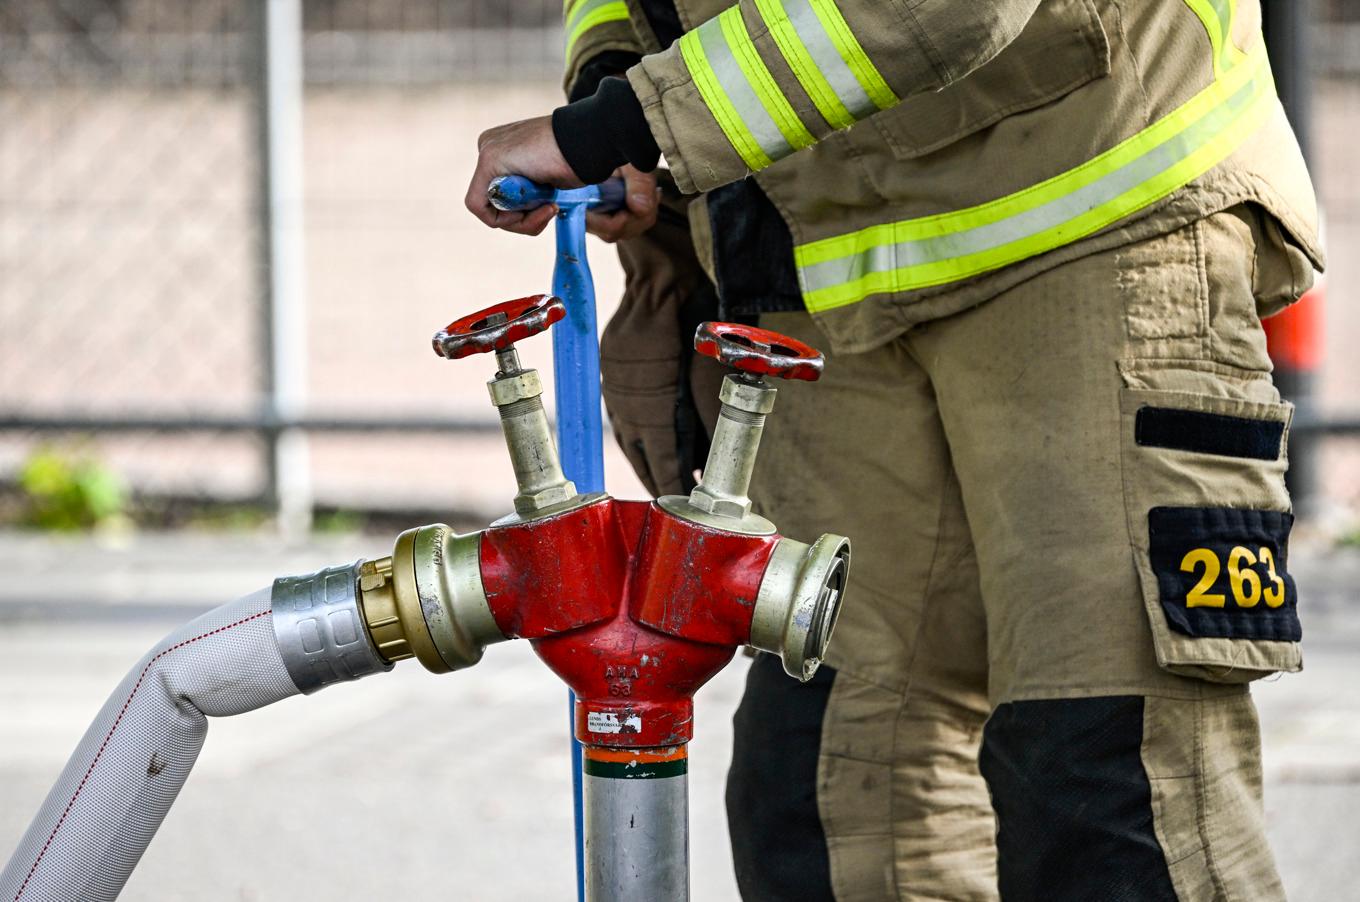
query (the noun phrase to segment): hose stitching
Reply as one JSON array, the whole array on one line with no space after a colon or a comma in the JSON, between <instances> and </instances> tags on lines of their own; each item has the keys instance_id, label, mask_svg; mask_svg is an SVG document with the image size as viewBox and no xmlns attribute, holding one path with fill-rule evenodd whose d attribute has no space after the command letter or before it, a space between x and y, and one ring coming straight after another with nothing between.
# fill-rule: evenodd
<instances>
[{"instance_id":1,"label":"hose stitching","mask_svg":"<svg viewBox=\"0 0 1360 902\"><path fill-rule=\"evenodd\" d=\"M190 644L271 614L272 610L268 609L232 623L180 642L161 651L146 664L124 703L114 723L110 728L76 790L68 802L62 815L52 830L12 901L17 902L23 894L61 827L64 823L116 730L150 669L158 660L171 652Z\"/></svg>"}]
</instances>

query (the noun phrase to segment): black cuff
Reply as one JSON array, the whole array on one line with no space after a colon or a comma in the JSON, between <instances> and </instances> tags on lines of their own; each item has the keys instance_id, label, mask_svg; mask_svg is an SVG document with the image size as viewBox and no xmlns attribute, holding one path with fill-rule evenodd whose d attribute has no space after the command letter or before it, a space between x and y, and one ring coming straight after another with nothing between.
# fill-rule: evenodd
<instances>
[{"instance_id":1,"label":"black cuff","mask_svg":"<svg viewBox=\"0 0 1360 902\"><path fill-rule=\"evenodd\" d=\"M652 135L640 103L626 78L605 78L593 95L556 109L552 116L553 133L562 154L577 176L588 185L605 181L619 167L627 163L642 171L655 170L660 158L660 150Z\"/></svg>"},{"instance_id":2,"label":"black cuff","mask_svg":"<svg viewBox=\"0 0 1360 902\"><path fill-rule=\"evenodd\" d=\"M615 50L608 50L598 54L581 66L568 94L568 102L573 102L593 95L605 78L620 75L639 62L642 56L631 51Z\"/></svg>"}]
</instances>

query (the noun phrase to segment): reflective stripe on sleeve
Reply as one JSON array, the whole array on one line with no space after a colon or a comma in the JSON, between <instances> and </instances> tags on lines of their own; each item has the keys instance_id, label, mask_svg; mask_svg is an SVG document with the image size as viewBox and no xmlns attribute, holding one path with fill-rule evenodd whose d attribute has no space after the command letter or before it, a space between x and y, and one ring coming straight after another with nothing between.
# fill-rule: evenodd
<instances>
[{"instance_id":1,"label":"reflective stripe on sleeve","mask_svg":"<svg viewBox=\"0 0 1360 902\"><path fill-rule=\"evenodd\" d=\"M888 85L856 39L834 0L808 0L823 28L847 67L876 109L887 109L901 101ZM868 113L875 112L871 108Z\"/></svg>"},{"instance_id":2,"label":"reflective stripe on sleeve","mask_svg":"<svg viewBox=\"0 0 1360 902\"><path fill-rule=\"evenodd\" d=\"M761 58L750 36L739 8L734 6L722 13L719 18L727 50L739 66L746 82L757 97L769 120L774 124L783 140L783 146L772 136L761 139L761 145L772 159L780 158L792 150L801 149L812 145L815 140L778 87L777 83ZM757 113L752 119L759 120L764 134L769 135Z\"/></svg>"},{"instance_id":3,"label":"reflective stripe on sleeve","mask_svg":"<svg viewBox=\"0 0 1360 902\"><path fill-rule=\"evenodd\" d=\"M898 99L869 60L832 0L755 0L756 8L785 60L823 118L834 129L844 128L880 109L896 104Z\"/></svg>"},{"instance_id":4,"label":"reflective stripe on sleeve","mask_svg":"<svg viewBox=\"0 0 1360 902\"><path fill-rule=\"evenodd\" d=\"M797 149L809 146L815 141L777 86L749 36L739 8L734 6L680 38L681 55L704 101L735 150L750 169L758 171Z\"/></svg>"},{"instance_id":5,"label":"reflective stripe on sleeve","mask_svg":"<svg viewBox=\"0 0 1360 902\"><path fill-rule=\"evenodd\" d=\"M566 35L565 54L569 60L576 44L583 35L591 29L606 23L629 20L629 15L626 3L620 0L570 0L564 4L565 31Z\"/></svg>"},{"instance_id":6,"label":"reflective stripe on sleeve","mask_svg":"<svg viewBox=\"0 0 1360 902\"><path fill-rule=\"evenodd\" d=\"M1084 164L1017 193L969 209L922 218L882 224L794 248L806 307L815 313L855 303L871 295L909 291L968 278L1050 251L1092 234L1175 192L1223 161L1278 108L1265 49L1259 46L1243 63L1227 69L1221 78L1163 119Z\"/></svg>"},{"instance_id":7,"label":"reflective stripe on sleeve","mask_svg":"<svg viewBox=\"0 0 1360 902\"><path fill-rule=\"evenodd\" d=\"M757 171L816 140L779 86L752 39L739 5L731 7L680 38L681 56L703 100L734 149L750 170ZM876 111L896 104L899 100L860 46L833 0L756 0L755 6L782 55L824 119L834 128L843 128Z\"/></svg>"}]
</instances>

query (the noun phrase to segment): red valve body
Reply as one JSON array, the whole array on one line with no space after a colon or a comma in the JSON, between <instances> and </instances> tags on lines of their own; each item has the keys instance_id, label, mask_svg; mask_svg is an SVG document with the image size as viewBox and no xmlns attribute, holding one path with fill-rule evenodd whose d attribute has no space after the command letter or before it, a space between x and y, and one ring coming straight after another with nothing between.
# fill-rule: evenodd
<instances>
[{"instance_id":1,"label":"red valve body","mask_svg":"<svg viewBox=\"0 0 1360 902\"><path fill-rule=\"evenodd\" d=\"M481 572L491 612L506 636L530 639L539 657L577 693L576 734L587 745L638 748L676 745L692 738L693 693L729 661L738 646L748 643L757 593L778 535L755 536L719 530L675 517L654 503L608 499L551 518L487 529L481 543Z\"/></svg>"}]
</instances>

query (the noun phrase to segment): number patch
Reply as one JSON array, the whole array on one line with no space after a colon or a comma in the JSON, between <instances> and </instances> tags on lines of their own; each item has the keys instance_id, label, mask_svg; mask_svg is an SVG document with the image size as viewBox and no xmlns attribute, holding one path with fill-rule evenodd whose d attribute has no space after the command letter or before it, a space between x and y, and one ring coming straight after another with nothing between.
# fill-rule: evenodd
<instances>
[{"instance_id":1,"label":"number patch","mask_svg":"<svg viewBox=\"0 0 1360 902\"><path fill-rule=\"evenodd\" d=\"M1288 537L1294 519L1288 513L1227 508L1162 508L1149 512L1150 559L1157 579L1161 605L1171 628L1189 636L1297 641L1301 638L1295 584L1285 568Z\"/></svg>"},{"instance_id":2,"label":"number patch","mask_svg":"<svg viewBox=\"0 0 1360 902\"><path fill-rule=\"evenodd\" d=\"M1269 546L1261 546L1256 553L1240 545L1232 548L1228 555L1227 574L1232 600L1239 608L1253 608L1264 599L1267 607L1278 608L1285 603L1285 582L1278 573L1273 552ZM1180 568L1183 572L1201 572L1200 579L1187 595L1185 600L1186 608L1204 607L1225 608L1228 597L1222 593L1208 591L1218 583L1222 569L1218 556L1211 548L1199 547L1188 552L1182 560ZM1259 563L1263 567L1264 574L1253 568ZM1268 589L1263 586L1263 576L1268 582Z\"/></svg>"}]
</instances>

